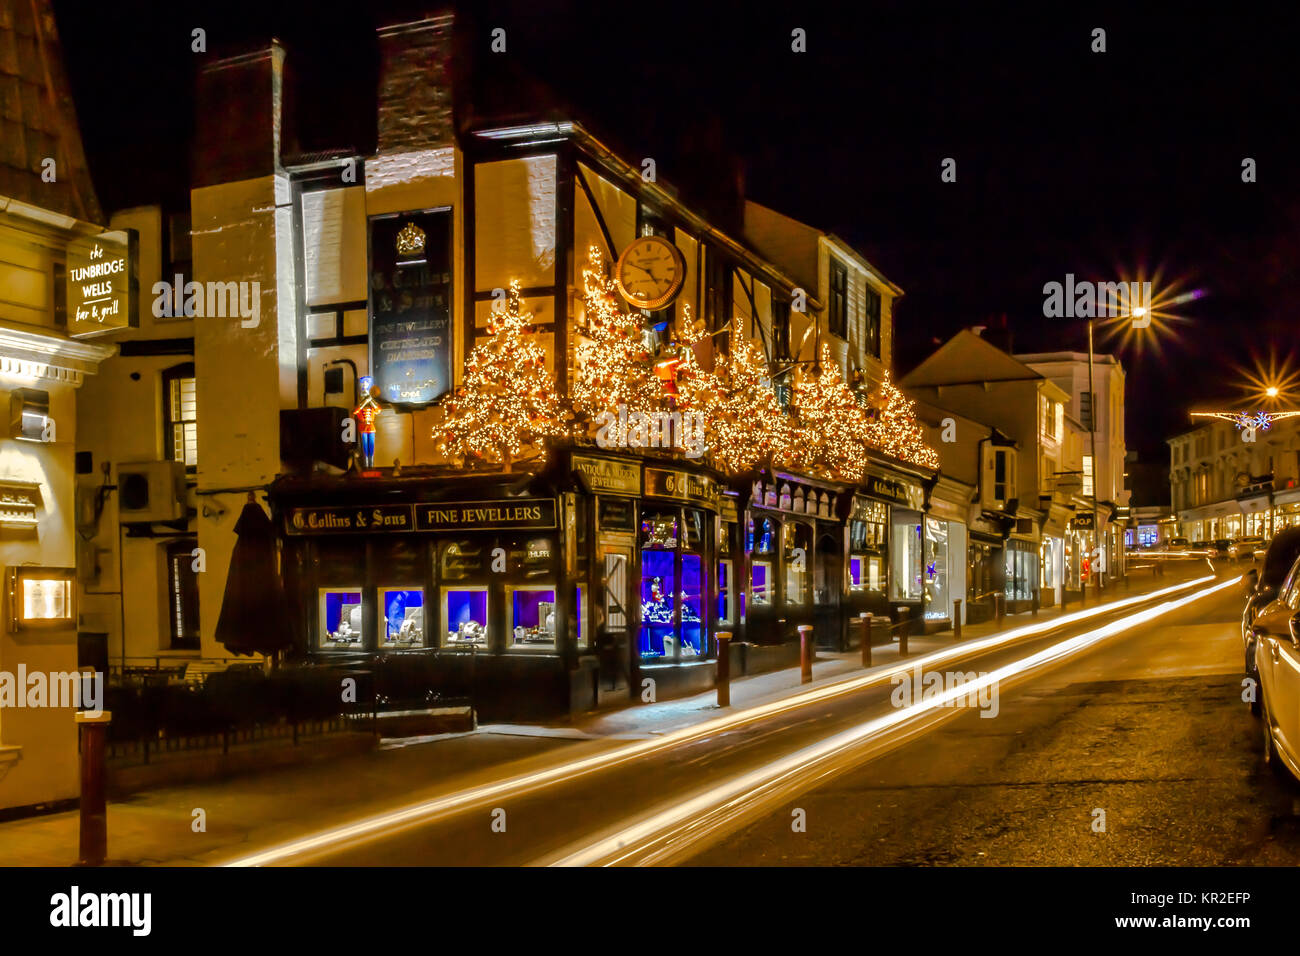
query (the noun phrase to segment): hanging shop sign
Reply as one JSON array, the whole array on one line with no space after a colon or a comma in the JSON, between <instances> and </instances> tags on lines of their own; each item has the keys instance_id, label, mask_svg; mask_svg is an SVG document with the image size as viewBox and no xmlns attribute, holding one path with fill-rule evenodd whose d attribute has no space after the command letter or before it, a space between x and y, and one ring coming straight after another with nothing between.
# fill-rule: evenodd
<instances>
[{"instance_id":1,"label":"hanging shop sign","mask_svg":"<svg viewBox=\"0 0 1300 956\"><path fill-rule=\"evenodd\" d=\"M1089 531L1095 529L1094 517L1094 513L1090 511L1076 513L1071 522L1072 529L1076 531Z\"/></svg>"},{"instance_id":2,"label":"hanging shop sign","mask_svg":"<svg viewBox=\"0 0 1300 956\"><path fill-rule=\"evenodd\" d=\"M573 471L577 473L588 491L604 494L621 494L638 497L641 493L641 467L639 463L617 461L580 455L573 455L572 460Z\"/></svg>"},{"instance_id":3,"label":"hanging shop sign","mask_svg":"<svg viewBox=\"0 0 1300 956\"><path fill-rule=\"evenodd\" d=\"M920 509L923 497L923 493L919 485L897 479L870 474L866 474L862 493L869 497L915 509Z\"/></svg>"},{"instance_id":4,"label":"hanging shop sign","mask_svg":"<svg viewBox=\"0 0 1300 956\"><path fill-rule=\"evenodd\" d=\"M69 241L66 254L66 309L68 332L71 337L89 337L127 328L138 328L138 236L135 230L126 229L108 232L92 237Z\"/></svg>"},{"instance_id":5,"label":"hanging shop sign","mask_svg":"<svg viewBox=\"0 0 1300 956\"><path fill-rule=\"evenodd\" d=\"M719 491L717 483L710 477L677 471L646 467L645 472L645 494L649 496L701 502L716 508Z\"/></svg>"},{"instance_id":6,"label":"hanging shop sign","mask_svg":"<svg viewBox=\"0 0 1300 956\"><path fill-rule=\"evenodd\" d=\"M429 404L449 391L451 384L451 214L447 210L372 218L371 222L370 331L371 372L384 402L414 407Z\"/></svg>"},{"instance_id":7,"label":"hanging shop sign","mask_svg":"<svg viewBox=\"0 0 1300 956\"><path fill-rule=\"evenodd\" d=\"M505 529L540 530L557 528L557 512L555 499L512 499L505 501L450 502L420 504L416 506L417 529L421 531L458 530L501 530Z\"/></svg>"}]
</instances>

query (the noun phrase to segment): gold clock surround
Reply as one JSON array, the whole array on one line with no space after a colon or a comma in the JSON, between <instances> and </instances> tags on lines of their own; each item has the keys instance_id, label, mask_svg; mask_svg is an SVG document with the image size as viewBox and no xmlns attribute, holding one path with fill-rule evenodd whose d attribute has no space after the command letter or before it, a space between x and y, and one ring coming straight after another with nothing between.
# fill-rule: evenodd
<instances>
[{"instance_id":1,"label":"gold clock surround","mask_svg":"<svg viewBox=\"0 0 1300 956\"><path fill-rule=\"evenodd\" d=\"M676 298L684 286L686 267L684 256L671 240L662 236L652 235L639 237L631 242L620 255L614 269L614 281L619 292L632 306L653 311L662 309ZM639 257L644 261L646 251L654 247L660 247L666 250L671 261L673 273L670 284L663 290L652 296L636 289L634 282L625 278L628 271L642 269L632 260ZM647 272L653 284L655 277ZM659 255L658 260L663 261L663 257Z\"/></svg>"}]
</instances>

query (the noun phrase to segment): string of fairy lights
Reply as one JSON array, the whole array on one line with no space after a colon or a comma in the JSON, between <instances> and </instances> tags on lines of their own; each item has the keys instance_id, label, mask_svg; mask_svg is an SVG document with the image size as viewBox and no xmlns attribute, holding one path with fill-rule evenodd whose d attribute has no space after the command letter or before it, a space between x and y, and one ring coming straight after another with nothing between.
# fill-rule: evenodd
<instances>
[{"instance_id":1,"label":"string of fairy lights","mask_svg":"<svg viewBox=\"0 0 1300 956\"><path fill-rule=\"evenodd\" d=\"M843 379L827 344L812 370L796 367L787 408L779 402L766 360L754 343L742 338L727 351L713 352L710 370L703 367L696 349L711 338L704 325L684 312L681 334L654 354L645 339L642 316L623 307L598 251L591 249L584 284L569 404L560 399L530 314L521 303L518 282L512 282L504 309L491 312L487 337L476 345L467 360L463 384L443 406L443 420L436 433L439 450L447 456L510 468L524 456L545 460L547 438L594 436L601 417L687 413L704 424L709 459L722 473L739 475L760 467L783 467L816 476L853 482L861 478L872 450L924 468L938 469L938 451L927 445L912 402L886 377L864 404Z\"/></svg>"}]
</instances>

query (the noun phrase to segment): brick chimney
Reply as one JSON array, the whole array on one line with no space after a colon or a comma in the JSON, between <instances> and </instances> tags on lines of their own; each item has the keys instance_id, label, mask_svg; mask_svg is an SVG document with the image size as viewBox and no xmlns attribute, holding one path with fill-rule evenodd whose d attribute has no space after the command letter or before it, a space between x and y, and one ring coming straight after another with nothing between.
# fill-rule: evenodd
<instances>
[{"instance_id":1,"label":"brick chimney","mask_svg":"<svg viewBox=\"0 0 1300 956\"><path fill-rule=\"evenodd\" d=\"M268 46L246 53L215 60L201 67L197 82L192 183L194 188L273 175L279 166L281 125L283 105L285 51L278 40L272 40Z\"/></svg>"},{"instance_id":2,"label":"brick chimney","mask_svg":"<svg viewBox=\"0 0 1300 956\"><path fill-rule=\"evenodd\" d=\"M454 145L453 106L453 14L445 12L417 21L381 27L377 32L379 48L378 154L393 153Z\"/></svg>"}]
</instances>

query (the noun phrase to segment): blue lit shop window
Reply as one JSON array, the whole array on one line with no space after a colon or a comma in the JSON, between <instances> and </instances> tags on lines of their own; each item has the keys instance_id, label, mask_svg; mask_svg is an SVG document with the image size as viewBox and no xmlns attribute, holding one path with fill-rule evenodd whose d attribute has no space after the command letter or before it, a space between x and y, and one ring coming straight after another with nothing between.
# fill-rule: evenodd
<instances>
[{"instance_id":1,"label":"blue lit shop window","mask_svg":"<svg viewBox=\"0 0 1300 956\"><path fill-rule=\"evenodd\" d=\"M674 658L674 598L675 590L674 553L670 551L642 550L641 608L642 623L639 650L642 659Z\"/></svg>"},{"instance_id":2,"label":"blue lit shop window","mask_svg":"<svg viewBox=\"0 0 1300 956\"><path fill-rule=\"evenodd\" d=\"M423 647L425 642L424 589L380 589L379 594L381 605L384 610L384 626L380 649Z\"/></svg>"},{"instance_id":3,"label":"blue lit shop window","mask_svg":"<svg viewBox=\"0 0 1300 956\"><path fill-rule=\"evenodd\" d=\"M488 591L486 587L466 588L443 588L444 617L447 628L447 644L455 646L462 645L486 646L488 621L487 608Z\"/></svg>"},{"instance_id":4,"label":"blue lit shop window","mask_svg":"<svg viewBox=\"0 0 1300 956\"><path fill-rule=\"evenodd\" d=\"M358 649L362 647L364 610L361 590L322 589L320 593L320 613L321 629L319 645L322 649Z\"/></svg>"},{"instance_id":5,"label":"blue lit shop window","mask_svg":"<svg viewBox=\"0 0 1300 956\"><path fill-rule=\"evenodd\" d=\"M681 654L682 658L703 656L705 652L701 615L703 607L703 585L702 560L699 555L684 554L682 558L682 624L681 629L682 639Z\"/></svg>"},{"instance_id":6,"label":"blue lit shop window","mask_svg":"<svg viewBox=\"0 0 1300 956\"><path fill-rule=\"evenodd\" d=\"M511 646L533 649L554 649L556 645L556 593L553 588L531 587L516 587L506 589L511 610Z\"/></svg>"}]
</instances>

